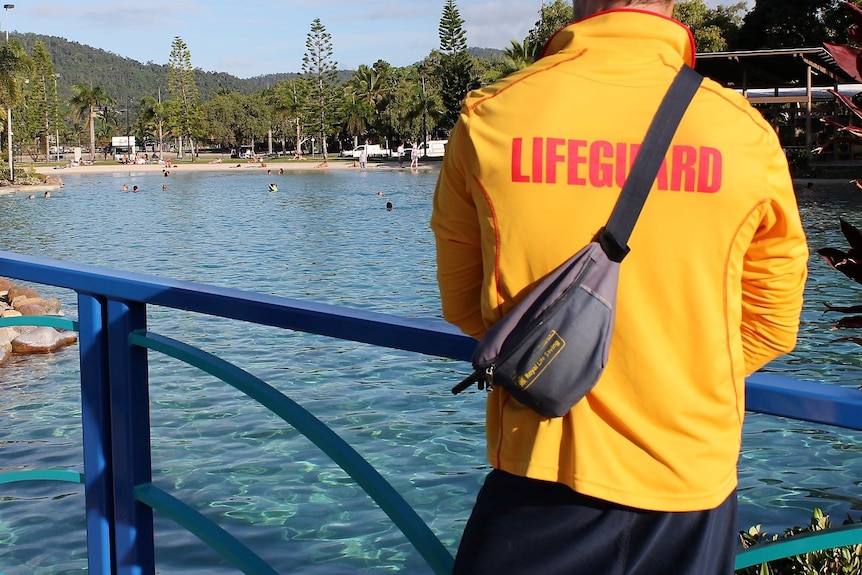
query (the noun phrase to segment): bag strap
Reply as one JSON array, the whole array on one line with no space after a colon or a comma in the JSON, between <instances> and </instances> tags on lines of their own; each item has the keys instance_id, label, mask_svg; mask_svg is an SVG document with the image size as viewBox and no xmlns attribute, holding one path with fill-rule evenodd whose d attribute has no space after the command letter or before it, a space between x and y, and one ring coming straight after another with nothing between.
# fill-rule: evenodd
<instances>
[{"instance_id":1,"label":"bag strap","mask_svg":"<svg viewBox=\"0 0 862 575\"><path fill-rule=\"evenodd\" d=\"M606 226L600 230L596 239L601 245L606 255L613 261L620 262L629 251L628 241L679 124L690 102L704 78L687 65L683 65L664 97L652 121L637 155L631 171L624 185Z\"/></svg>"}]
</instances>

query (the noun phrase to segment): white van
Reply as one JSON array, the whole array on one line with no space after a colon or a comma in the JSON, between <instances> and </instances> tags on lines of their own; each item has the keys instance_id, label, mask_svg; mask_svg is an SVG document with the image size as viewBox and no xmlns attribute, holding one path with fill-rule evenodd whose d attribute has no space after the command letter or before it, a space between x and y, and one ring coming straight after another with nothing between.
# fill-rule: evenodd
<instances>
[{"instance_id":1,"label":"white van","mask_svg":"<svg viewBox=\"0 0 862 575\"><path fill-rule=\"evenodd\" d=\"M444 156L448 140L431 140L421 143L418 146L420 158L425 156L430 157L442 157ZM426 146L427 148L427 155L426 152Z\"/></svg>"},{"instance_id":2,"label":"white van","mask_svg":"<svg viewBox=\"0 0 862 575\"><path fill-rule=\"evenodd\" d=\"M388 157L391 155L391 151L383 148L379 145L375 144L370 144L366 145L361 145L351 150L343 150L340 155L343 157L348 157L359 158L364 150L366 151L367 157Z\"/></svg>"}]
</instances>

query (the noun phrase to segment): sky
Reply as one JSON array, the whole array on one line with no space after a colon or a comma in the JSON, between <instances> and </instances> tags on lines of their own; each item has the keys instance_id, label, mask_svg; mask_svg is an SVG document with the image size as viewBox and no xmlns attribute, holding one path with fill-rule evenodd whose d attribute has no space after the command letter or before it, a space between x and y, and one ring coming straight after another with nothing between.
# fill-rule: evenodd
<instances>
[{"instance_id":1,"label":"sky","mask_svg":"<svg viewBox=\"0 0 862 575\"><path fill-rule=\"evenodd\" d=\"M140 2L85 0L45 1L19 0L12 9L5 9L0 22L4 31L41 34L60 37L145 63L168 64L173 39L179 35L188 46L193 67L206 71L225 72L241 78L248 78L272 73L301 72L306 37L314 20L319 19L331 37L334 59L339 69L356 70L360 64L370 65L381 58L397 68L422 60L433 49L439 47L438 28L445 0L252 0L248 2L221 0L147 0ZM456 0L470 47L505 48L514 40L522 41L538 19L542 0ZM706 0L711 7L732 1Z\"/></svg>"}]
</instances>

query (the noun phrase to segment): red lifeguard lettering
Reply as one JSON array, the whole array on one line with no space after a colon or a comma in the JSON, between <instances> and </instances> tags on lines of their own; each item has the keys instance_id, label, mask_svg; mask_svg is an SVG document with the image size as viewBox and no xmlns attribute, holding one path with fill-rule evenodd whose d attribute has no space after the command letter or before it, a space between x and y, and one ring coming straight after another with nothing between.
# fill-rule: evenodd
<instances>
[{"instance_id":1,"label":"red lifeguard lettering","mask_svg":"<svg viewBox=\"0 0 862 575\"><path fill-rule=\"evenodd\" d=\"M665 158L660 165L656 178L656 185L657 189L665 191L669 190L668 179L668 171L667 158Z\"/></svg>"},{"instance_id":2,"label":"red lifeguard lettering","mask_svg":"<svg viewBox=\"0 0 862 575\"><path fill-rule=\"evenodd\" d=\"M511 178L513 183L556 184L561 182L560 169L566 169L566 183L571 186L590 186L594 188L623 187L640 150L641 144L615 143L602 140L592 141L574 139L533 137L531 148L525 149L525 138L513 138L511 154ZM672 146L660 166L656 179L658 190L715 193L721 189L723 178L723 158L720 150L713 147Z\"/></svg>"},{"instance_id":3,"label":"red lifeguard lettering","mask_svg":"<svg viewBox=\"0 0 862 575\"><path fill-rule=\"evenodd\" d=\"M696 180L696 170L695 168L698 156L697 151L694 147L688 146L674 146L672 150L671 190L694 192Z\"/></svg>"},{"instance_id":4,"label":"red lifeguard lettering","mask_svg":"<svg viewBox=\"0 0 862 575\"><path fill-rule=\"evenodd\" d=\"M546 165L546 174L545 179L548 184L555 184L557 181L557 165L565 160L566 156L559 153L558 149L566 143L566 139L556 138L547 138L546 153L547 158Z\"/></svg>"},{"instance_id":5,"label":"red lifeguard lettering","mask_svg":"<svg viewBox=\"0 0 862 575\"><path fill-rule=\"evenodd\" d=\"M714 193L720 190L722 182L723 159L720 150L709 147L704 147L700 149L699 167L698 192L703 193Z\"/></svg>"},{"instance_id":6,"label":"red lifeguard lettering","mask_svg":"<svg viewBox=\"0 0 862 575\"><path fill-rule=\"evenodd\" d=\"M530 180L529 176L523 174L522 172L523 138L514 138L512 144L512 181L519 183L528 183Z\"/></svg>"},{"instance_id":7,"label":"red lifeguard lettering","mask_svg":"<svg viewBox=\"0 0 862 575\"><path fill-rule=\"evenodd\" d=\"M579 176L579 167L587 161L586 155L580 150L588 145L585 140L568 140L568 185L586 185L586 179Z\"/></svg>"},{"instance_id":8,"label":"red lifeguard lettering","mask_svg":"<svg viewBox=\"0 0 862 575\"><path fill-rule=\"evenodd\" d=\"M543 155L543 148L544 138L533 138L533 159L532 174L534 183L542 183L543 165L544 160Z\"/></svg>"},{"instance_id":9,"label":"red lifeguard lettering","mask_svg":"<svg viewBox=\"0 0 862 575\"><path fill-rule=\"evenodd\" d=\"M590 183L595 187L611 187L613 184L613 177L614 171L613 162L604 162L604 157L613 160L614 145L609 142L605 141L595 141L590 147Z\"/></svg>"}]
</instances>

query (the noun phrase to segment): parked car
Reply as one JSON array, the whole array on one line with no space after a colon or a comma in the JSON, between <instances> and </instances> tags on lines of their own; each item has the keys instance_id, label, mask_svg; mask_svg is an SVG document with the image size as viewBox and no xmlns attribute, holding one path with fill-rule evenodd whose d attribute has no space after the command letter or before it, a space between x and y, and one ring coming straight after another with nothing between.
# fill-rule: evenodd
<instances>
[{"instance_id":1,"label":"parked car","mask_svg":"<svg viewBox=\"0 0 862 575\"><path fill-rule=\"evenodd\" d=\"M241 145L239 149L235 149L231 150L231 158L235 158L246 159L254 157L254 147L251 145Z\"/></svg>"},{"instance_id":2,"label":"parked car","mask_svg":"<svg viewBox=\"0 0 862 575\"><path fill-rule=\"evenodd\" d=\"M420 157L442 157L444 156L448 140L427 140L429 141L420 143L418 147Z\"/></svg>"},{"instance_id":3,"label":"parked car","mask_svg":"<svg viewBox=\"0 0 862 575\"><path fill-rule=\"evenodd\" d=\"M359 158L363 150L367 149L367 157L391 157L391 151L387 149L381 148L381 146L376 144L367 144L358 146L351 150L344 150L339 154L343 157Z\"/></svg>"}]
</instances>

